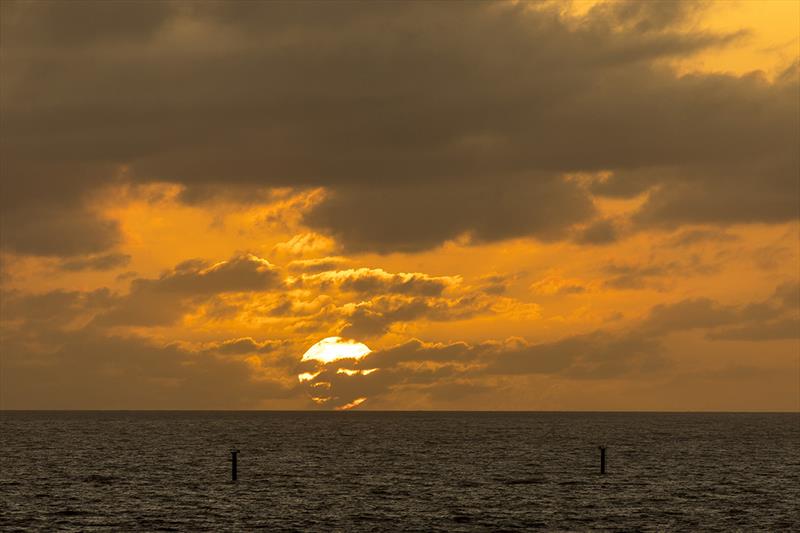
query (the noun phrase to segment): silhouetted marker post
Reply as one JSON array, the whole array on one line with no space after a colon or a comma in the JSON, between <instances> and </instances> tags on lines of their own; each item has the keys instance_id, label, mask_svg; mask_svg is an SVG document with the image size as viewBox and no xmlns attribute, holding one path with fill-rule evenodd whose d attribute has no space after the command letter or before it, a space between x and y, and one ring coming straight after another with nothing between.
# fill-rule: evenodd
<instances>
[{"instance_id":1,"label":"silhouetted marker post","mask_svg":"<svg viewBox=\"0 0 800 533\"><path fill-rule=\"evenodd\" d=\"M233 448L230 450L231 454L231 477L232 481L237 481L237 455L240 450Z\"/></svg>"},{"instance_id":2,"label":"silhouetted marker post","mask_svg":"<svg viewBox=\"0 0 800 533\"><path fill-rule=\"evenodd\" d=\"M606 472L606 447L604 446L599 446L600 454L600 474L605 474Z\"/></svg>"}]
</instances>

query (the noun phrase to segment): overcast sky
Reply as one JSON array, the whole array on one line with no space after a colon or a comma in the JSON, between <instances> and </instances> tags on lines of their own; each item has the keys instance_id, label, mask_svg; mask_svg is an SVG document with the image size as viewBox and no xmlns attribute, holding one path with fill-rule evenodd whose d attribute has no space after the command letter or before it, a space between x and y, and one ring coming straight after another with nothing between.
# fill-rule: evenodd
<instances>
[{"instance_id":1,"label":"overcast sky","mask_svg":"<svg viewBox=\"0 0 800 533\"><path fill-rule=\"evenodd\" d=\"M793 2L264 2L5 2L0 3L0 211L0 334L0 409L293 409L800 410L800 4ZM369 355L328 362L301 360L308 347L331 335L366 344Z\"/></svg>"}]
</instances>

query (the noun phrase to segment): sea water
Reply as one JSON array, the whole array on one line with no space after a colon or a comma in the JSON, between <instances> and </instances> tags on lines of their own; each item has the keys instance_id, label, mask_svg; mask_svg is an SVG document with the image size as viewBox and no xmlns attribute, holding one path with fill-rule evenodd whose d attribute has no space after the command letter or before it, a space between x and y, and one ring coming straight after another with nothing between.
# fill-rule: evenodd
<instances>
[{"instance_id":1,"label":"sea water","mask_svg":"<svg viewBox=\"0 0 800 533\"><path fill-rule=\"evenodd\" d=\"M800 414L574 413L353 412L0 412L0 529L7 531L41 530L108 531L420 531L587 530L800 530ZM238 481L231 482L231 447L238 448ZM607 447L607 474L600 475L600 444Z\"/></svg>"}]
</instances>

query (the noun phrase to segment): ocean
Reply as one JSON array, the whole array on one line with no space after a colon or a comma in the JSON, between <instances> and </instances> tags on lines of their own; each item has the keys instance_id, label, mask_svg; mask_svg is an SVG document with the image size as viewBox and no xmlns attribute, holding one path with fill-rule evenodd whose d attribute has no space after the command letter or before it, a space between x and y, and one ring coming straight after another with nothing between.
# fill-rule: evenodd
<instances>
[{"instance_id":1,"label":"ocean","mask_svg":"<svg viewBox=\"0 0 800 533\"><path fill-rule=\"evenodd\" d=\"M622 530L697 531L800 530L800 414L668 413L392 412L0 412L0 523L2 531L487 531L541 530L552 531ZM238 481L231 482L231 446L238 448ZM600 475L600 444L607 447L607 474Z\"/></svg>"}]
</instances>

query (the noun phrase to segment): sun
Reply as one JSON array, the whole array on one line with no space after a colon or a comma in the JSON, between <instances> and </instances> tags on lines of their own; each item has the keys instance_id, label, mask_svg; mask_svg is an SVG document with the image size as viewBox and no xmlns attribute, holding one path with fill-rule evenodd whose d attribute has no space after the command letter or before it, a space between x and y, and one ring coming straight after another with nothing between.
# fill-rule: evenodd
<instances>
[{"instance_id":1,"label":"sun","mask_svg":"<svg viewBox=\"0 0 800 533\"><path fill-rule=\"evenodd\" d=\"M346 340L338 336L334 336L323 339L312 346L303 354L302 361L308 361L313 360L325 363L329 363L341 359L361 359L372 351L369 347L362 343L352 340Z\"/></svg>"}]
</instances>

